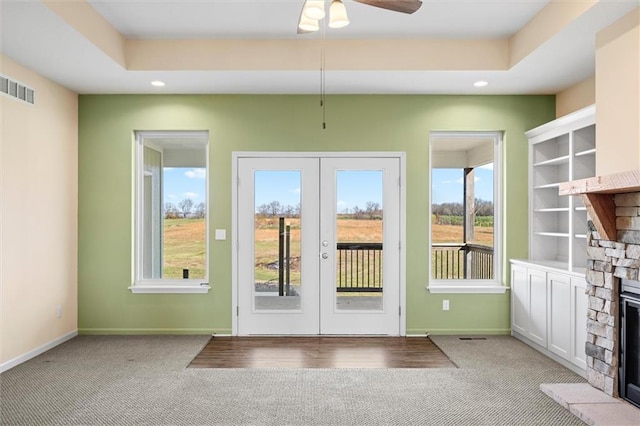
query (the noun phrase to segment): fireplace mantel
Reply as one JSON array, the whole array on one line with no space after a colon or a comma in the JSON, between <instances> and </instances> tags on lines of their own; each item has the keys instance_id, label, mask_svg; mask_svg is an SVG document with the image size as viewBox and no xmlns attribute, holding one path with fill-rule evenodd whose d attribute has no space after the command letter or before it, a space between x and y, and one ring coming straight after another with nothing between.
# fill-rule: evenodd
<instances>
[{"instance_id":1,"label":"fireplace mantel","mask_svg":"<svg viewBox=\"0 0 640 426\"><path fill-rule=\"evenodd\" d=\"M559 187L559 195L577 195L581 196L582 200L597 231L603 239L616 242L617 236L615 207L613 197L615 194L640 192L640 170L635 170L609 175L601 176L561 183Z\"/></svg>"}]
</instances>

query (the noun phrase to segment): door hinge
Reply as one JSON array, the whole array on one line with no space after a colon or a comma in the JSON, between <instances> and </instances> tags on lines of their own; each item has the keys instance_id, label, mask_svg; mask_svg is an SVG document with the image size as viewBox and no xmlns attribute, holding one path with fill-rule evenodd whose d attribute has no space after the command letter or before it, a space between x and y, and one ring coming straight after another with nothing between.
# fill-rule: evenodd
<instances>
[{"instance_id":1,"label":"door hinge","mask_svg":"<svg viewBox=\"0 0 640 426\"><path fill-rule=\"evenodd\" d=\"M399 307L399 316L403 315L402 314L402 309L400 305Z\"/></svg>"},{"instance_id":2,"label":"door hinge","mask_svg":"<svg viewBox=\"0 0 640 426\"><path fill-rule=\"evenodd\" d=\"M236 315L239 316L239 306L237 306L236 309Z\"/></svg>"}]
</instances>

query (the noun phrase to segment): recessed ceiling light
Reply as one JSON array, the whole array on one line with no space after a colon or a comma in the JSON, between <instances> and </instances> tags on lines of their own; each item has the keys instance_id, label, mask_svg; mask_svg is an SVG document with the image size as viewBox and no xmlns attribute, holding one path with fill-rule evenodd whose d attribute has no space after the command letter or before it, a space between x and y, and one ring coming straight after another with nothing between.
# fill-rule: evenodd
<instances>
[{"instance_id":1,"label":"recessed ceiling light","mask_svg":"<svg viewBox=\"0 0 640 426\"><path fill-rule=\"evenodd\" d=\"M484 87L488 85L488 82L486 81L482 81L482 80L474 83L474 86L477 87Z\"/></svg>"},{"instance_id":2,"label":"recessed ceiling light","mask_svg":"<svg viewBox=\"0 0 640 426\"><path fill-rule=\"evenodd\" d=\"M157 81L153 81L152 80L151 85L158 87L162 87L166 85L165 84L163 81L155 80Z\"/></svg>"}]
</instances>

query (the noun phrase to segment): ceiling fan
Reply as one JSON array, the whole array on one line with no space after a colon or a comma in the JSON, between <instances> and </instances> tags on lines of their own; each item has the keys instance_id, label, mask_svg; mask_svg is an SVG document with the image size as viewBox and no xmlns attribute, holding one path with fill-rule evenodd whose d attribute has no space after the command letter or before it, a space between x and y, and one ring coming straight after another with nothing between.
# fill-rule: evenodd
<instances>
[{"instance_id":1,"label":"ceiling fan","mask_svg":"<svg viewBox=\"0 0 640 426\"><path fill-rule=\"evenodd\" d=\"M304 34L314 32L319 30L319 21L325 17L325 0L306 0L303 5L298 24L297 34ZM422 0L354 0L356 2L389 10L409 14L416 12L422 5ZM329 27L334 28L341 28L347 26L349 22L346 9L341 0L332 0L329 12L330 18Z\"/></svg>"}]
</instances>

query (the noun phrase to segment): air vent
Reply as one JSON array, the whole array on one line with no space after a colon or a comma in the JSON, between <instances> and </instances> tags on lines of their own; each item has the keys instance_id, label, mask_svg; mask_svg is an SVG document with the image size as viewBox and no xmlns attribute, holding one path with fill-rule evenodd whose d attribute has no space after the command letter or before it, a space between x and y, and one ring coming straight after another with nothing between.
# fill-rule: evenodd
<instances>
[{"instance_id":1,"label":"air vent","mask_svg":"<svg viewBox=\"0 0 640 426\"><path fill-rule=\"evenodd\" d=\"M487 340L486 338L482 337L459 337L458 339L463 341L478 340Z\"/></svg>"},{"instance_id":2,"label":"air vent","mask_svg":"<svg viewBox=\"0 0 640 426\"><path fill-rule=\"evenodd\" d=\"M0 93L21 101L31 104L35 104L35 91L27 86L4 75L0 74Z\"/></svg>"}]
</instances>

